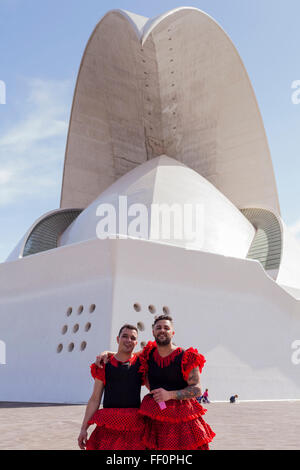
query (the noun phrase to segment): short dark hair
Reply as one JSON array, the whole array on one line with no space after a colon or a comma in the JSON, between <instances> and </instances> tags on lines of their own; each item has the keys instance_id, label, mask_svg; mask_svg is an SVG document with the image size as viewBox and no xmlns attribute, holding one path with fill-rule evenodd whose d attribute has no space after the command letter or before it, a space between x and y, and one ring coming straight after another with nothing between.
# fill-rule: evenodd
<instances>
[{"instance_id":1,"label":"short dark hair","mask_svg":"<svg viewBox=\"0 0 300 470\"><path fill-rule=\"evenodd\" d=\"M167 315L160 315L156 317L155 316L154 322L152 326L153 328L157 322L161 320L167 320L171 322L173 326L173 318L171 316Z\"/></svg>"},{"instance_id":2,"label":"short dark hair","mask_svg":"<svg viewBox=\"0 0 300 470\"><path fill-rule=\"evenodd\" d=\"M126 328L132 330L136 330L137 334L138 332L138 330L136 326L130 324L126 324L122 326L119 332L118 336L120 337L121 334L123 330L124 329Z\"/></svg>"}]
</instances>

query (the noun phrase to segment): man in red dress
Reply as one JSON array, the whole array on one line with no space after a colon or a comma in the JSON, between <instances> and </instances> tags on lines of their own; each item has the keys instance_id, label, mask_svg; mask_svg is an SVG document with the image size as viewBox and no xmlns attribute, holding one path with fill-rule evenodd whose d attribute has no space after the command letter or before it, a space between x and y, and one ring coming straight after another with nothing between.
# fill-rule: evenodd
<instances>
[{"instance_id":1,"label":"man in red dress","mask_svg":"<svg viewBox=\"0 0 300 470\"><path fill-rule=\"evenodd\" d=\"M194 449L209 450L208 444L216 435L202 417L206 412L195 398L201 396L200 379L200 374L206 359L193 348L185 350L172 344L172 340L175 333L172 317L163 315L156 318L153 325L153 334L156 342L149 342L139 355L141 366L140 370L143 375L143 379L150 389L150 393L144 397L139 411L145 422L145 431L143 437L143 442L147 449L162 450L190 450ZM99 366L104 354L97 357L96 361Z\"/></svg>"},{"instance_id":2,"label":"man in red dress","mask_svg":"<svg viewBox=\"0 0 300 470\"><path fill-rule=\"evenodd\" d=\"M94 450L145 450L142 438L144 427L144 420L138 412L140 404L140 393L142 382L142 375L139 370L141 365L137 355L133 351L137 343L138 330L135 326L127 324L121 328L117 338L118 350L116 354L111 356L105 365L100 368L95 364L91 364L91 373L95 381L93 392L88 402L77 443L81 449ZM87 429L92 423L97 425L88 440ZM104 391L103 408L99 410L101 399Z\"/></svg>"},{"instance_id":3,"label":"man in red dress","mask_svg":"<svg viewBox=\"0 0 300 470\"><path fill-rule=\"evenodd\" d=\"M154 342L149 342L140 355L141 367L144 376L144 380L148 381L151 393L144 397L140 409L140 413L145 419L145 433L143 437L144 443L148 449L163 450L190 450L194 449L209 450L208 444L216 435L202 417L206 412L195 398L201 396L200 379L200 373L206 360L196 349L190 348L185 350L174 345L172 340L175 333L172 318L168 316L161 316L156 318L153 327Z\"/></svg>"}]
</instances>

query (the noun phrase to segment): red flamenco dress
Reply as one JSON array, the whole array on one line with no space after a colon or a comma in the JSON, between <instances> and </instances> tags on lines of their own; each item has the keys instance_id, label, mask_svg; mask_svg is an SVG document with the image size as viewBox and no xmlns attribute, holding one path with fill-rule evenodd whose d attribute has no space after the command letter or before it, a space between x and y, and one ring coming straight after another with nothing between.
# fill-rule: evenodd
<instances>
[{"instance_id":1,"label":"red flamenco dress","mask_svg":"<svg viewBox=\"0 0 300 470\"><path fill-rule=\"evenodd\" d=\"M145 426L144 443L147 449L162 450L209 450L209 444L216 435L202 417L207 410L202 407L195 398L182 400L167 400L165 409L161 410L154 398L149 394L144 397L140 409L140 414L145 418ZM170 391L185 389L188 385L187 381L190 371L197 367L202 371L205 359L196 349L190 348L185 351L181 348L177 348L169 356L162 358L159 354L155 342L149 342L140 356L141 370L145 379L147 375L151 391L160 387Z\"/></svg>"},{"instance_id":2,"label":"red flamenco dress","mask_svg":"<svg viewBox=\"0 0 300 470\"><path fill-rule=\"evenodd\" d=\"M140 404L140 393L142 382L142 375L139 371L141 363L135 354L129 362L123 363L112 357L104 367L103 369L99 368L94 364L91 365L91 373L94 379L99 379L105 384L104 393L103 408L96 411L88 423L90 425L95 424L97 425L91 434L87 442L86 450L144 450L145 447L142 441L142 436L144 432L144 420L138 412Z\"/></svg>"}]
</instances>

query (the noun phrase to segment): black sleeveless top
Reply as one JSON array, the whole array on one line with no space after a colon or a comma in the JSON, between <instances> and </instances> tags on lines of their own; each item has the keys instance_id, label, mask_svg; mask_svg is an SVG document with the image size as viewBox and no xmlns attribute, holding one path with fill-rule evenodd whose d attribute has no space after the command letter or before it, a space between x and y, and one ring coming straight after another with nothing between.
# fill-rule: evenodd
<instances>
[{"instance_id":1,"label":"black sleeveless top","mask_svg":"<svg viewBox=\"0 0 300 470\"><path fill-rule=\"evenodd\" d=\"M153 356L156 353L154 348L150 353L148 361L148 379L151 391L158 388L163 388L168 391L175 390L180 390L188 386L188 384L183 378L181 366L184 350L181 350L172 360L169 364L162 367L158 365Z\"/></svg>"},{"instance_id":2,"label":"black sleeveless top","mask_svg":"<svg viewBox=\"0 0 300 470\"><path fill-rule=\"evenodd\" d=\"M138 372L140 367L140 362L138 358L132 363L128 362L124 363L118 361L114 358L105 365L105 383L103 405L104 408L139 408L141 403L140 396L142 381L142 375Z\"/></svg>"}]
</instances>

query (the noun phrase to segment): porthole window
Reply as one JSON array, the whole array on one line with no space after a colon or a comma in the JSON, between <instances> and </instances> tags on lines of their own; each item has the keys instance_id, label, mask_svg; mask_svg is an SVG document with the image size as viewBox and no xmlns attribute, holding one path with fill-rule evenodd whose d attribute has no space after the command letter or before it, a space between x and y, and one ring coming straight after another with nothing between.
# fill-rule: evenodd
<instances>
[{"instance_id":1,"label":"porthole window","mask_svg":"<svg viewBox=\"0 0 300 470\"><path fill-rule=\"evenodd\" d=\"M140 312L141 311L141 307L139 303L135 303L133 306L135 311Z\"/></svg>"},{"instance_id":2,"label":"porthole window","mask_svg":"<svg viewBox=\"0 0 300 470\"><path fill-rule=\"evenodd\" d=\"M79 324L75 324L73 327L73 332L76 333L79 329Z\"/></svg>"},{"instance_id":3,"label":"porthole window","mask_svg":"<svg viewBox=\"0 0 300 470\"><path fill-rule=\"evenodd\" d=\"M94 305L93 303L91 306L90 304L89 312L92 313L95 311L96 307L95 303Z\"/></svg>"},{"instance_id":4,"label":"porthole window","mask_svg":"<svg viewBox=\"0 0 300 470\"><path fill-rule=\"evenodd\" d=\"M69 316L72 314L72 307L69 307L67 311L66 315Z\"/></svg>"},{"instance_id":5,"label":"porthole window","mask_svg":"<svg viewBox=\"0 0 300 470\"><path fill-rule=\"evenodd\" d=\"M86 349L87 343L84 341L83 341L80 346L80 350L83 351Z\"/></svg>"},{"instance_id":6,"label":"porthole window","mask_svg":"<svg viewBox=\"0 0 300 470\"><path fill-rule=\"evenodd\" d=\"M69 352L73 351L74 347L74 343L70 343L68 347L68 350Z\"/></svg>"},{"instance_id":7,"label":"porthole window","mask_svg":"<svg viewBox=\"0 0 300 470\"><path fill-rule=\"evenodd\" d=\"M78 310L78 314L81 314L83 312L84 308L82 305L80 306L79 306Z\"/></svg>"},{"instance_id":8,"label":"porthole window","mask_svg":"<svg viewBox=\"0 0 300 470\"><path fill-rule=\"evenodd\" d=\"M137 327L139 331L143 331L145 330L145 326L143 322L138 322L137 325Z\"/></svg>"},{"instance_id":9,"label":"porthole window","mask_svg":"<svg viewBox=\"0 0 300 470\"><path fill-rule=\"evenodd\" d=\"M154 305L150 305L149 304L148 309L151 314L154 314L156 311L156 309Z\"/></svg>"},{"instance_id":10,"label":"porthole window","mask_svg":"<svg viewBox=\"0 0 300 470\"><path fill-rule=\"evenodd\" d=\"M90 330L91 326L91 323L88 322L85 326L85 330L86 332Z\"/></svg>"},{"instance_id":11,"label":"porthole window","mask_svg":"<svg viewBox=\"0 0 300 470\"><path fill-rule=\"evenodd\" d=\"M64 325L62 329L62 334L66 334L67 330L68 330L68 326L66 325Z\"/></svg>"},{"instance_id":12,"label":"porthole window","mask_svg":"<svg viewBox=\"0 0 300 470\"><path fill-rule=\"evenodd\" d=\"M60 353L63 349L63 344L59 344L57 348L57 353Z\"/></svg>"}]
</instances>

